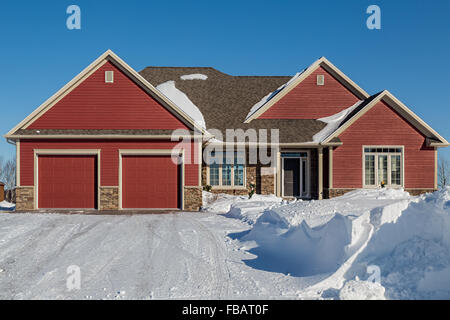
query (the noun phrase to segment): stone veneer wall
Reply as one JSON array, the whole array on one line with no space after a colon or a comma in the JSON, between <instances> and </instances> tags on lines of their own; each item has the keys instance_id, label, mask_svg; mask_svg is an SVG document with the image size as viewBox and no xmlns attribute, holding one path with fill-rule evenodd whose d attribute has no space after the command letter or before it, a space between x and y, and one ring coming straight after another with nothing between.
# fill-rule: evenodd
<instances>
[{"instance_id":1,"label":"stone veneer wall","mask_svg":"<svg viewBox=\"0 0 450 320\"><path fill-rule=\"evenodd\" d=\"M324 194L328 193L327 194L327 198L332 198L344 195L346 193L357 189L337 189L333 188L326 190L329 192L325 192L325 190L324 189Z\"/></svg>"},{"instance_id":2,"label":"stone veneer wall","mask_svg":"<svg viewBox=\"0 0 450 320\"><path fill-rule=\"evenodd\" d=\"M102 210L118 210L119 208L119 194L118 187L100 187L100 200L99 209Z\"/></svg>"},{"instance_id":3,"label":"stone veneer wall","mask_svg":"<svg viewBox=\"0 0 450 320\"><path fill-rule=\"evenodd\" d=\"M202 202L202 188L197 186L185 186L184 189L184 210L189 211L199 211L203 203Z\"/></svg>"},{"instance_id":4,"label":"stone veneer wall","mask_svg":"<svg viewBox=\"0 0 450 320\"><path fill-rule=\"evenodd\" d=\"M17 187L16 190L16 209L17 211L30 210L34 210L34 187L32 186L25 187Z\"/></svg>"}]
</instances>

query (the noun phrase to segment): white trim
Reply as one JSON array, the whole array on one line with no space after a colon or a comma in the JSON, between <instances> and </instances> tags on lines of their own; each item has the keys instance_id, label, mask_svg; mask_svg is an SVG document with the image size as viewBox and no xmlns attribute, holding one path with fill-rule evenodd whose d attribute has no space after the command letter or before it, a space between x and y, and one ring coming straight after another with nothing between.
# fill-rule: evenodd
<instances>
[{"instance_id":1,"label":"white trim","mask_svg":"<svg viewBox=\"0 0 450 320\"><path fill-rule=\"evenodd\" d=\"M21 166L20 157L20 141L19 139L16 143L16 187L20 187L20 164Z\"/></svg>"},{"instance_id":2,"label":"white trim","mask_svg":"<svg viewBox=\"0 0 450 320\"><path fill-rule=\"evenodd\" d=\"M329 180L328 185L329 183L328 189L332 189L333 187L333 151L334 151L332 146L328 147L329 152L328 161L329 162L328 165L329 166L328 171L328 176Z\"/></svg>"},{"instance_id":3,"label":"white trim","mask_svg":"<svg viewBox=\"0 0 450 320\"><path fill-rule=\"evenodd\" d=\"M401 145L394 146L390 145L362 145L362 184L363 188L377 188L380 186L380 182L378 180L378 155L386 155L388 159L387 162L388 167L387 170L387 181L385 186L391 188L398 188L402 187L405 188L405 147ZM391 163L390 156L392 155L400 155L401 159L401 178L400 176L401 184L399 185L392 185L389 183L391 180ZM375 185L366 185L365 178L365 154L374 155ZM371 152L366 153L364 150L366 148L391 148L402 149L401 153L395 152L377 152L373 153Z\"/></svg>"},{"instance_id":4,"label":"white trim","mask_svg":"<svg viewBox=\"0 0 450 320\"><path fill-rule=\"evenodd\" d=\"M118 149L119 157L119 167L118 171L119 185L119 210L180 210L184 210L184 198L185 176L185 168L184 149ZM137 209L129 208L123 209L122 196L122 159L123 155L135 155L154 156L161 155L165 156L177 154L181 159L181 185L179 186L179 190L180 208L135 208Z\"/></svg>"},{"instance_id":5,"label":"white trim","mask_svg":"<svg viewBox=\"0 0 450 320\"><path fill-rule=\"evenodd\" d=\"M114 83L114 71L110 70L106 70L105 73L105 83ZM111 76L111 80L108 79L108 74L112 75Z\"/></svg>"},{"instance_id":6,"label":"white trim","mask_svg":"<svg viewBox=\"0 0 450 320\"><path fill-rule=\"evenodd\" d=\"M202 170L203 158L202 141L200 138L195 145L198 149L198 171L198 186L201 187L202 187Z\"/></svg>"},{"instance_id":7,"label":"white trim","mask_svg":"<svg viewBox=\"0 0 450 320\"><path fill-rule=\"evenodd\" d=\"M99 211L100 207L100 198L101 176L101 149L34 149L34 207L36 210L39 209L38 194L39 196L39 183L38 179L39 175L38 172L39 168L38 163L38 156L41 155L93 155L97 157L97 208L93 208ZM73 209L88 209L86 208L70 208Z\"/></svg>"},{"instance_id":8,"label":"white trim","mask_svg":"<svg viewBox=\"0 0 450 320\"><path fill-rule=\"evenodd\" d=\"M435 159L434 170L434 189L437 190L438 188L438 149L436 146L434 154Z\"/></svg>"},{"instance_id":9,"label":"white trim","mask_svg":"<svg viewBox=\"0 0 450 320\"><path fill-rule=\"evenodd\" d=\"M365 99L369 97L369 94L361 88L341 71L328 60L324 57L322 57L316 61L304 71L302 72L300 76L287 86L284 88L252 114L243 122L248 123L257 118L266 111L305 79L309 76L320 67L323 67L325 70L338 79L338 81L350 90L356 96L360 99Z\"/></svg>"},{"instance_id":10,"label":"white trim","mask_svg":"<svg viewBox=\"0 0 450 320\"><path fill-rule=\"evenodd\" d=\"M282 172L281 165L281 153L279 147L277 151L276 176L276 183L275 181L276 187L276 195L280 197L281 195L281 176Z\"/></svg>"}]
</instances>

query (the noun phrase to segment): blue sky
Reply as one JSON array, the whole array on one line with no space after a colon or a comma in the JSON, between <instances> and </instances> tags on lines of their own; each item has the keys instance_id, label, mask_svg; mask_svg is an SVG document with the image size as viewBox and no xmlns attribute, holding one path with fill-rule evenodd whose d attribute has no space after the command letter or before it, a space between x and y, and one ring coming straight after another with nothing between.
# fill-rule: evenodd
<instances>
[{"instance_id":1,"label":"blue sky","mask_svg":"<svg viewBox=\"0 0 450 320\"><path fill-rule=\"evenodd\" d=\"M102 53L110 48L138 71L149 65L162 66L211 66L231 75L293 75L324 55L370 94L387 88L442 135L450 140L450 24L448 18L450 11L450 0L418 1L367 1L363 0L335 1L152 1L129 0L125 1L69 1L55 0L51 1L2 1L0 5L0 131L2 135L7 132ZM66 25L66 7L76 3L81 9L81 30L67 30ZM366 26L366 7L376 3L381 9L381 30L369 30ZM1 138L0 143L0 155L6 158L13 156L16 149ZM450 147L439 151L450 158Z\"/></svg>"}]
</instances>

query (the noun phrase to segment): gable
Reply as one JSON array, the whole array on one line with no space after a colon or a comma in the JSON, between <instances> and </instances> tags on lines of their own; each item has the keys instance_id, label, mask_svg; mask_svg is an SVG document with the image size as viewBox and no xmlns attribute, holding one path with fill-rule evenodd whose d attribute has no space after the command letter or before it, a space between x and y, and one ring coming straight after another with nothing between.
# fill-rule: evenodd
<instances>
[{"instance_id":1,"label":"gable","mask_svg":"<svg viewBox=\"0 0 450 320\"><path fill-rule=\"evenodd\" d=\"M338 137L344 143L333 151L333 188L362 188L363 157L363 146L396 146L403 147L404 153L404 188L434 188L435 149L426 145L426 135L394 109L382 100L377 102L365 113L348 126L346 130L340 133Z\"/></svg>"},{"instance_id":2,"label":"gable","mask_svg":"<svg viewBox=\"0 0 450 320\"><path fill-rule=\"evenodd\" d=\"M372 145L370 144L402 145L408 143L417 145L418 147L425 143L426 136L406 119L384 101L380 100L369 110L356 120L344 131L337 137L345 143L353 143L352 141L362 140L365 144Z\"/></svg>"},{"instance_id":3,"label":"gable","mask_svg":"<svg viewBox=\"0 0 450 320\"><path fill-rule=\"evenodd\" d=\"M345 109L359 101L359 98L346 87L324 68L320 66L295 87L291 89L288 93L257 118L262 119L316 119L329 116L337 113ZM317 75L324 75L324 85L321 86L317 85Z\"/></svg>"},{"instance_id":4,"label":"gable","mask_svg":"<svg viewBox=\"0 0 450 320\"><path fill-rule=\"evenodd\" d=\"M179 119L145 91L135 82L111 62L107 61L99 68L27 127L27 129L171 129L188 128ZM114 71L114 83L105 83L105 71Z\"/></svg>"},{"instance_id":5,"label":"gable","mask_svg":"<svg viewBox=\"0 0 450 320\"><path fill-rule=\"evenodd\" d=\"M409 126L426 138L427 145L430 142L434 142L429 145L434 145L438 147L448 146L448 142L432 128L400 101L388 91L385 90L372 96L367 99L353 110L344 121L340 124L338 128L324 140L321 142L327 143L338 137L350 127L356 121L368 113L370 116L373 112L369 113L375 106L378 106L377 111L380 105L383 105L396 114L400 118L404 120ZM377 115L374 119L381 127L385 127L387 125L382 121L386 121L388 113L386 110L386 116L384 119L382 113ZM393 128L391 132L395 132L395 128ZM391 129L387 127L389 131Z\"/></svg>"}]
</instances>

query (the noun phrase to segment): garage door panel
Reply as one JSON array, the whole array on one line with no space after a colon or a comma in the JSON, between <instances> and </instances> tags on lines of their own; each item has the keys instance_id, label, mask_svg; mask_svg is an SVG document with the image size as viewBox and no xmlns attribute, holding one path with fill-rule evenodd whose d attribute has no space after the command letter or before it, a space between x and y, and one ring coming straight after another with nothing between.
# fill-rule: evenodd
<instances>
[{"instance_id":1,"label":"garage door panel","mask_svg":"<svg viewBox=\"0 0 450 320\"><path fill-rule=\"evenodd\" d=\"M38 204L39 208L95 208L96 204L96 181L97 177L96 162L96 156L40 155L38 158Z\"/></svg>"},{"instance_id":2,"label":"garage door panel","mask_svg":"<svg viewBox=\"0 0 450 320\"><path fill-rule=\"evenodd\" d=\"M171 156L123 156L122 161L122 208L179 208L179 166L172 162Z\"/></svg>"}]
</instances>

